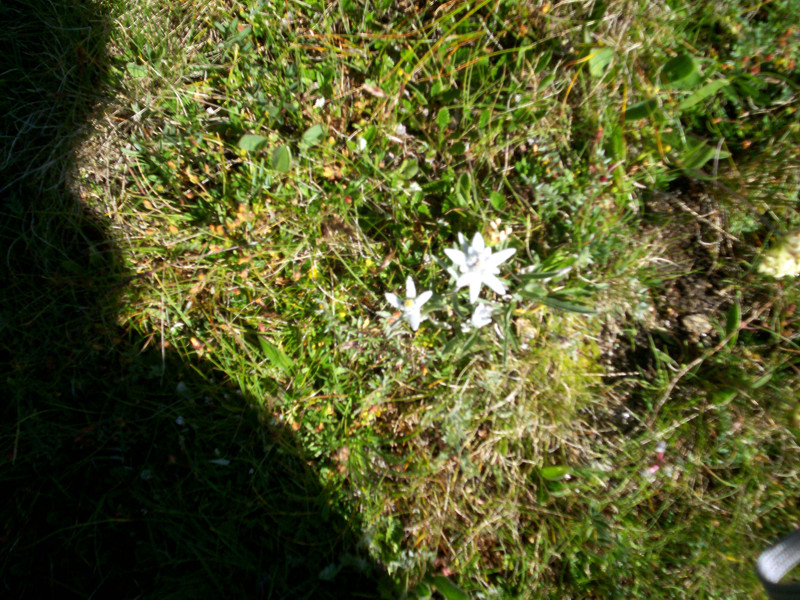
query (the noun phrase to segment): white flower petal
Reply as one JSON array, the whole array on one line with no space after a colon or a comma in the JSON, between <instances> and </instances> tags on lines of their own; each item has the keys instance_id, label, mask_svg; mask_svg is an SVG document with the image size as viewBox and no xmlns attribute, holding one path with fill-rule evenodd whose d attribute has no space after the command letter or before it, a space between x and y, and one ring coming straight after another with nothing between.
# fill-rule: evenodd
<instances>
[{"instance_id":1,"label":"white flower petal","mask_svg":"<svg viewBox=\"0 0 800 600\"><path fill-rule=\"evenodd\" d=\"M491 274L487 273L482 276L482 281L495 292L499 295L505 294L506 290L504 283L499 279Z\"/></svg>"},{"instance_id":2,"label":"white flower petal","mask_svg":"<svg viewBox=\"0 0 800 600\"><path fill-rule=\"evenodd\" d=\"M422 307L433 295L432 291L428 290L423 292L416 298L415 302L415 306L418 308Z\"/></svg>"},{"instance_id":3,"label":"white flower petal","mask_svg":"<svg viewBox=\"0 0 800 600\"><path fill-rule=\"evenodd\" d=\"M418 309L417 311L408 311L407 315L411 328L415 331L418 329L421 322L421 314Z\"/></svg>"},{"instance_id":4,"label":"white flower petal","mask_svg":"<svg viewBox=\"0 0 800 600\"><path fill-rule=\"evenodd\" d=\"M457 266L462 268L466 266L467 255L465 253L455 249L447 249L443 250L449 259Z\"/></svg>"},{"instance_id":5,"label":"white flower petal","mask_svg":"<svg viewBox=\"0 0 800 600\"><path fill-rule=\"evenodd\" d=\"M504 262L513 255L517 251L513 248L507 248L491 255L488 259L484 261L484 264L492 267L496 267Z\"/></svg>"},{"instance_id":6,"label":"white flower petal","mask_svg":"<svg viewBox=\"0 0 800 600\"><path fill-rule=\"evenodd\" d=\"M408 276L406 280L406 298L412 299L416 297L416 290L415 285L411 276Z\"/></svg>"},{"instance_id":7,"label":"white flower petal","mask_svg":"<svg viewBox=\"0 0 800 600\"><path fill-rule=\"evenodd\" d=\"M472 248L479 253L483 252L485 248L485 243L482 236L480 232L476 232L473 238L472 243Z\"/></svg>"},{"instance_id":8,"label":"white flower petal","mask_svg":"<svg viewBox=\"0 0 800 600\"><path fill-rule=\"evenodd\" d=\"M479 328L486 326L492 322L491 316L493 311L491 307L484 304L480 304L475 309L471 318L471 322L474 327Z\"/></svg>"},{"instance_id":9,"label":"white flower petal","mask_svg":"<svg viewBox=\"0 0 800 600\"><path fill-rule=\"evenodd\" d=\"M470 301L473 305L477 301L480 291L482 282L480 277L475 277L471 279L469 286Z\"/></svg>"},{"instance_id":10,"label":"white flower petal","mask_svg":"<svg viewBox=\"0 0 800 600\"><path fill-rule=\"evenodd\" d=\"M471 286L474 280L480 285L481 278L480 274L474 271L469 271L459 276L456 281L456 289L466 286Z\"/></svg>"},{"instance_id":11,"label":"white flower petal","mask_svg":"<svg viewBox=\"0 0 800 600\"><path fill-rule=\"evenodd\" d=\"M397 309L401 309L403 305L398 296L392 293L385 293L385 297L388 303L393 307Z\"/></svg>"}]
</instances>

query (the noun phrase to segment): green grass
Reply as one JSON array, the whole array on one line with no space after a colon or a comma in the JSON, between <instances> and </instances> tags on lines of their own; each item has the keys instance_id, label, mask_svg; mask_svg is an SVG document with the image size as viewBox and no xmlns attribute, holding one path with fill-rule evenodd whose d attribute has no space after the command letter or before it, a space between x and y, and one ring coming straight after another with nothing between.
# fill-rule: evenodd
<instances>
[{"instance_id":1,"label":"green grass","mask_svg":"<svg viewBox=\"0 0 800 600\"><path fill-rule=\"evenodd\" d=\"M753 564L761 548L798 524L797 285L757 271L762 255L797 225L800 173L798 105L800 30L790 27L797 3L692 2L448 3L427 8L391 3L85 2L12 3L1 9L6 122L2 131L0 363L8 395L1 434L4 479L2 583L16 597L106 597L124 582L128 597L445 598L733 598L759 594ZM493 325L464 331L472 311L466 290L455 292L445 251L479 231L493 249L516 249L499 270L509 295L480 294L494 305ZM403 295L407 276L434 295L416 332L386 303L385 292Z\"/></svg>"}]
</instances>

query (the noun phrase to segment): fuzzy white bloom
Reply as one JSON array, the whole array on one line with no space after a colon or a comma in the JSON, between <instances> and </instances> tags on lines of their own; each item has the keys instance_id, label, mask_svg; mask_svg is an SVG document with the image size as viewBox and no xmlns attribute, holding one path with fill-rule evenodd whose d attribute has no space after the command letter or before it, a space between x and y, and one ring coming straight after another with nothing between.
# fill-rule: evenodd
<instances>
[{"instance_id":1,"label":"fuzzy white bloom","mask_svg":"<svg viewBox=\"0 0 800 600\"><path fill-rule=\"evenodd\" d=\"M471 319L472 326L476 328L481 328L491 323L492 319L493 307L486 304L479 304L474 310Z\"/></svg>"},{"instance_id":2,"label":"fuzzy white bloom","mask_svg":"<svg viewBox=\"0 0 800 600\"><path fill-rule=\"evenodd\" d=\"M314 108L321 108L325 106L326 100L324 97L320 97L315 100L314 104Z\"/></svg>"},{"instance_id":3,"label":"fuzzy white bloom","mask_svg":"<svg viewBox=\"0 0 800 600\"><path fill-rule=\"evenodd\" d=\"M406 299L402 300L396 295L392 293L386 293L385 296L388 303L393 307L403 312L403 318L408 320L412 330L416 331L421 323L424 319L421 314L421 307L433 296L432 291L425 291L417 295L415 284L410 276L406 279Z\"/></svg>"},{"instance_id":4,"label":"fuzzy white bloom","mask_svg":"<svg viewBox=\"0 0 800 600\"><path fill-rule=\"evenodd\" d=\"M465 286L469 287L470 300L473 304L477 301L482 285L485 284L499 295L505 294L506 288L502 281L495 276L499 273L499 266L515 253L515 249L511 248L492 253L491 249L486 247L482 235L478 231L473 238L472 243L468 244L462 233L458 233L458 239L462 249L445 249L446 254L460 271L460 275L451 268L451 272L456 278L456 290Z\"/></svg>"}]
</instances>

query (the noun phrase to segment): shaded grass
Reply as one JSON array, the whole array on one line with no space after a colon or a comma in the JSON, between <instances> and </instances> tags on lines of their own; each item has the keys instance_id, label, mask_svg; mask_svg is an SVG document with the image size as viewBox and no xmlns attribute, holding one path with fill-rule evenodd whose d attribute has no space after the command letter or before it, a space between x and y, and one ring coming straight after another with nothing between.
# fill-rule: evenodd
<instances>
[{"instance_id":1,"label":"shaded grass","mask_svg":"<svg viewBox=\"0 0 800 600\"><path fill-rule=\"evenodd\" d=\"M336 487L321 483L288 428L274 422L221 373L209 366L184 364L171 350L146 350L153 342L117 324L121 293L132 280L105 221L82 203L74 186L74 150L93 111L100 111L114 81L105 51L110 16L105 5L88 3L64 5L44 3L3 5L3 21L13 25L3 39L11 48L3 71L14 84L3 99L12 109L3 129L2 278L3 296L0 355L5 393L1 442L4 486L1 576L5 593L19 598L156 597L376 597L379 572L358 552L359 527Z\"/></svg>"}]
</instances>

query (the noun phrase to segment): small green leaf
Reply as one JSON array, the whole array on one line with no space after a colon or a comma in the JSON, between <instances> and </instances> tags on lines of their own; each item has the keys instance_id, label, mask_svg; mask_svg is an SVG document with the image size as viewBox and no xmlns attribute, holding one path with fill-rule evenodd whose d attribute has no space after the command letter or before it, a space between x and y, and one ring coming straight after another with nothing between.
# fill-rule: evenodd
<instances>
[{"instance_id":1,"label":"small green leaf","mask_svg":"<svg viewBox=\"0 0 800 600\"><path fill-rule=\"evenodd\" d=\"M402 174L402 177L406 179L410 179L414 177L419 172L419 168L417 160L412 158L404 160L401 164L399 170Z\"/></svg>"},{"instance_id":2,"label":"small green leaf","mask_svg":"<svg viewBox=\"0 0 800 600\"><path fill-rule=\"evenodd\" d=\"M727 389L729 390L724 390L716 391L711 394L711 402L715 405L719 406L727 404L731 401L737 396L738 392L737 390Z\"/></svg>"},{"instance_id":3,"label":"small green leaf","mask_svg":"<svg viewBox=\"0 0 800 600\"><path fill-rule=\"evenodd\" d=\"M495 210L502 210L506 205L506 201L503 195L496 191L492 191L489 195L489 199L492 206Z\"/></svg>"},{"instance_id":4,"label":"small green leaf","mask_svg":"<svg viewBox=\"0 0 800 600\"><path fill-rule=\"evenodd\" d=\"M303 134L302 139L302 143L309 147L317 144L320 139L325 135L325 128L320 124L316 124L311 127Z\"/></svg>"},{"instance_id":5,"label":"small green leaf","mask_svg":"<svg viewBox=\"0 0 800 600\"><path fill-rule=\"evenodd\" d=\"M764 375L753 382L750 386L751 389L757 389L761 387L767 383L772 379L774 373L771 370Z\"/></svg>"},{"instance_id":6,"label":"small green leaf","mask_svg":"<svg viewBox=\"0 0 800 600\"><path fill-rule=\"evenodd\" d=\"M612 60L614 56L614 50L605 46L604 48L592 48L588 57L589 72L591 76L598 77L604 74Z\"/></svg>"},{"instance_id":7,"label":"small green leaf","mask_svg":"<svg viewBox=\"0 0 800 600\"><path fill-rule=\"evenodd\" d=\"M540 470L540 474L542 478L548 481L558 481L564 479L570 472L570 468L564 465L545 467Z\"/></svg>"},{"instance_id":8,"label":"small green leaf","mask_svg":"<svg viewBox=\"0 0 800 600\"><path fill-rule=\"evenodd\" d=\"M644 101L634 104L627 108L624 114L624 118L626 122L638 120L651 116L655 111L658 105L656 99L649 99Z\"/></svg>"},{"instance_id":9,"label":"small green leaf","mask_svg":"<svg viewBox=\"0 0 800 600\"><path fill-rule=\"evenodd\" d=\"M534 74L538 74L547 67L550 63L553 54L552 50L545 50L538 55L534 69Z\"/></svg>"},{"instance_id":10,"label":"small green leaf","mask_svg":"<svg viewBox=\"0 0 800 600\"><path fill-rule=\"evenodd\" d=\"M291 168L291 152L288 146L280 146L273 151L271 159L272 168L277 171L283 173L288 173Z\"/></svg>"},{"instance_id":11,"label":"small green leaf","mask_svg":"<svg viewBox=\"0 0 800 600\"><path fill-rule=\"evenodd\" d=\"M546 296L547 290L543 285L537 284L529 280L522 288L517 291L523 297L535 299L540 301L542 297Z\"/></svg>"},{"instance_id":12,"label":"small green leaf","mask_svg":"<svg viewBox=\"0 0 800 600\"><path fill-rule=\"evenodd\" d=\"M143 78L147 76L148 72L147 66L134 62L129 62L125 65L127 70L131 75L131 76L138 79Z\"/></svg>"},{"instance_id":13,"label":"small green leaf","mask_svg":"<svg viewBox=\"0 0 800 600\"><path fill-rule=\"evenodd\" d=\"M288 375L291 374L293 366L293 361L278 347L267 341L263 336L259 336L258 339L262 350L267 359L275 366L283 371Z\"/></svg>"},{"instance_id":14,"label":"small green leaf","mask_svg":"<svg viewBox=\"0 0 800 600\"><path fill-rule=\"evenodd\" d=\"M726 79L720 79L711 82L705 85L683 100L677 107L679 111L685 110L695 105L709 97L714 95L721 89L729 85L730 81Z\"/></svg>"},{"instance_id":15,"label":"small green leaf","mask_svg":"<svg viewBox=\"0 0 800 600\"><path fill-rule=\"evenodd\" d=\"M448 600L469 600L469 596L462 590L450 581L447 577L441 576L435 576L431 579L433 584L440 593Z\"/></svg>"},{"instance_id":16,"label":"small green leaf","mask_svg":"<svg viewBox=\"0 0 800 600\"><path fill-rule=\"evenodd\" d=\"M731 336L730 340L728 344L731 346L735 345L738 337L738 332L741 325L741 308L738 301L734 301L734 302L728 311L726 321L726 337Z\"/></svg>"},{"instance_id":17,"label":"small green leaf","mask_svg":"<svg viewBox=\"0 0 800 600\"><path fill-rule=\"evenodd\" d=\"M682 82L692 76L697 72L697 67L695 62L689 55L678 55L667 62L662 69L661 76L662 82L668 85L674 85Z\"/></svg>"},{"instance_id":18,"label":"small green leaf","mask_svg":"<svg viewBox=\"0 0 800 600\"><path fill-rule=\"evenodd\" d=\"M450 122L450 115L449 111L446 107L439 110L437 114L436 120L438 125L440 129L446 129Z\"/></svg>"},{"instance_id":19,"label":"small green leaf","mask_svg":"<svg viewBox=\"0 0 800 600\"><path fill-rule=\"evenodd\" d=\"M238 147L248 152L252 152L255 151L261 147L267 142L267 138L263 136L249 134L244 136L239 140Z\"/></svg>"}]
</instances>

